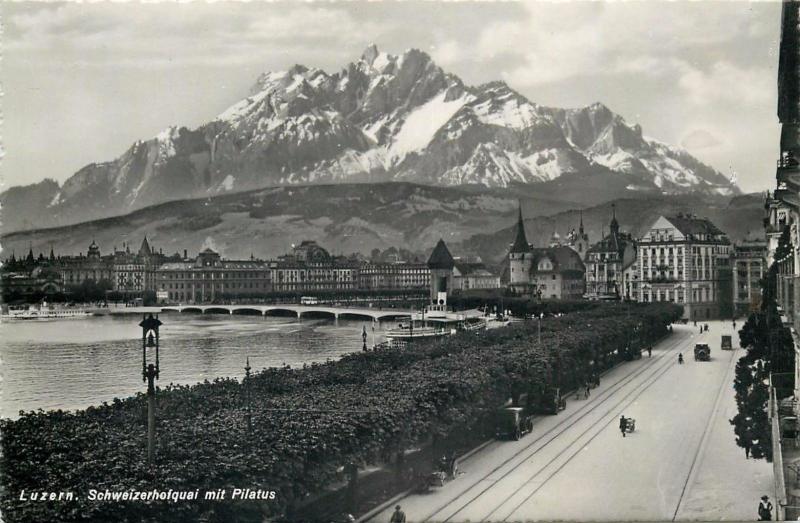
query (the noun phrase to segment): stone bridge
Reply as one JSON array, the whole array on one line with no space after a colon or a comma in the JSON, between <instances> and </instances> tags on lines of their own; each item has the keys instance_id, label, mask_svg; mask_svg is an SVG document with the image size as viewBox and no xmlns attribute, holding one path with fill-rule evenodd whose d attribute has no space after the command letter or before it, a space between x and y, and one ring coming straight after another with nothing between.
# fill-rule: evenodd
<instances>
[{"instance_id":1,"label":"stone bridge","mask_svg":"<svg viewBox=\"0 0 800 523\"><path fill-rule=\"evenodd\" d=\"M183 312L223 314L246 314L250 315L259 314L263 316L284 314L288 313L296 315L298 319L304 316L325 316L337 319L341 318L366 319L379 320L410 317L414 311L405 309L350 308L319 305L302 305L286 304L264 305L177 305L161 307L161 312Z\"/></svg>"}]
</instances>

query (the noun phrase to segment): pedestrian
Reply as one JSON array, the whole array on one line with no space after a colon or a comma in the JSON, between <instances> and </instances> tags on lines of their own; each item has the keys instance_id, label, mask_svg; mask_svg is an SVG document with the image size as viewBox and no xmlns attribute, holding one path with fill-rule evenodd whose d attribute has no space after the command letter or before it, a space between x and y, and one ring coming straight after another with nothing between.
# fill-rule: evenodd
<instances>
[{"instance_id":1,"label":"pedestrian","mask_svg":"<svg viewBox=\"0 0 800 523\"><path fill-rule=\"evenodd\" d=\"M744 442L744 448L746 455L746 459L749 459L750 452L751 448L751 444L749 440L748 440Z\"/></svg>"},{"instance_id":2,"label":"pedestrian","mask_svg":"<svg viewBox=\"0 0 800 523\"><path fill-rule=\"evenodd\" d=\"M648 346L648 356L651 357L652 357L652 346Z\"/></svg>"},{"instance_id":3,"label":"pedestrian","mask_svg":"<svg viewBox=\"0 0 800 523\"><path fill-rule=\"evenodd\" d=\"M396 505L395 510L390 519L389 523L406 523L406 517L404 513L401 509L401 505Z\"/></svg>"},{"instance_id":4,"label":"pedestrian","mask_svg":"<svg viewBox=\"0 0 800 523\"><path fill-rule=\"evenodd\" d=\"M626 437L626 431L627 425L626 418L622 414L619 421L619 427L621 431L623 437Z\"/></svg>"},{"instance_id":5,"label":"pedestrian","mask_svg":"<svg viewBox=\"0 0 800 523\"><path fill-rule=\"evenodd\" d=\"M679 364L683 364L683 358L682 353L679 353L678 358L678 360Z\"/></svg>"},{"instance_id":6,"label":"pedestrian","mask_svg":"<svg viewBox=\"0 0 800 523\"><path fill-rule=\"evenodd\" d=\"M772 509L773 507L767 495L761 496L761 501L758 508L759 520L762 521L772 521Z\"/></svg>"},{"instance_id":7,"label":"pedestrian","mask_svg":"<svg viewBox=\"0 0 800 523\"><path fill-rule=\"evenodd\" d=\"M585 384L585 397L587 400L590 394L590 383L587 381Z\"/></svg>"}]
</instances>

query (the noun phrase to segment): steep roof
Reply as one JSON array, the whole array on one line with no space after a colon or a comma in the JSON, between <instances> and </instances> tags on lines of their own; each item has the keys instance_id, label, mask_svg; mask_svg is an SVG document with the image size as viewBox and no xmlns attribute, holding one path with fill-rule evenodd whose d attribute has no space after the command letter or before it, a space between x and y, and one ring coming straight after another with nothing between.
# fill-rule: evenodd
<instances>
[{"instance_id":1,"label":"steep roof","mask_svg":"<svg viewBox=\"0 0 800 523\"><path fill-rule=\"evenodd\" d=\"M632 240L628 234L617 232L608 233L602 240L601 240L590 247L587 251L587 253L601 253L616 252L621 256L627 246Z\"/></svg>"},{"instance_id":2,"label":"steep roof","mask_svg":"<svg viewBox=\"0 0 800 523\"><path fill-rule=\"evenodd\" d=\"M454 260L443 239L440 239L434 249L427 263L428 267L432 269L452 269L455 264Z\"/></svg>"},{"instance_id":3,"label":"steep roof","mask_svg":"<svg viewBox=\"0 0 800 523\"><path fill-rule=\"evenodd\" d=\"M141 244L139 251L139 255L148 257L152 255L152 252L146 237L145 235Z\"/></svg>"},{"instance_id":4,"label":"steep roof","mask_svg":"<svg viewBox=\"0 0 800 523\"><path fill-rule=\"evenodd\" d=\"M558 247L536 248L532 249L534 256L533 271L540 259L546 257L553 261L555 271L572 270L584 270L585 266L582 261L579 254L571 248L566 246L556 246Z\"/></svg>"},{"instance_id":5,"label":"steep roof","mask_svg":"<svg viewBox=\"0 0 800 523\"><path fill-rule=\"evenodd\" d=\"M512 253L521 253L530 252L530 247L525 234L524 228L524 224L521 211L521 205L519 210L516 234L515 240L510 251Z\"/></svg>"},{"instance_id":6,"label":"steep roof","mask_svg":"<svg viewBox=\"0 0 800 523\"><path fill-rule=\"evenodd\" d=\"M698 234L719 235L723 235L725 234L706 218L698 218L693 216L681 215L677 215L675 216L667 216L666 219L671 223L684 235L692 234L693 235Z\"/></svg>"},{"instance_id":7,"label":"steep roof","mask_svg":"<svg viewBox=\"0 0 800 523\"><path fill-rule=\"evenodd\" d=\"M496 276L493 272L482 263L470 262L455 261L455 266L463 276L473 275L476 276Z\"/></svg>"}]
</instances>

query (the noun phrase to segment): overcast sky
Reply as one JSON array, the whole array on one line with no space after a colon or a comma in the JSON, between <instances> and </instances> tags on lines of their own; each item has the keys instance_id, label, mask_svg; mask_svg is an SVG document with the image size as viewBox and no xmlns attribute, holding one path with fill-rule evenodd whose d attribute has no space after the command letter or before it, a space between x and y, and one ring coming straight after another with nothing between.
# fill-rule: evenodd
<instances>
[{"instance_id":1,"label":"overcast sky","mask_svg":"<svg viewBox=\"0 0 800 523\"><path fill-rule=\"evenodd\" d=\"M428 52L440 66L472 84L501 79L536 103L577 108L600 100L631 123L640 123L646 135L685 148L726 175L734 174L744 191L773 188L779 129L776 114L776 79L781 3L703 2L532 3L364 3L66 4L3 4L2 102L5 187L33 183L47 177L62 181L87 163L110 160L124 152L135 140L149 138L171 125L196 126L209 120L246 94L261 71L286 69L297 62L333 73L357 58L370 42L395 55L412 46Z\"/></svg>"}]
</instances>

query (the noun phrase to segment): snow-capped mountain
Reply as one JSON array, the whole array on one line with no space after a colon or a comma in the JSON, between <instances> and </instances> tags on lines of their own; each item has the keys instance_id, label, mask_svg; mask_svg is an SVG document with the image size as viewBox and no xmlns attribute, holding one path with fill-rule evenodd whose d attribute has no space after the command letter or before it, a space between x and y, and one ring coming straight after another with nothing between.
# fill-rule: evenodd
<instances>
[{"instance_id":1,"label":"snow-capped mountain","mask_svg":"<svg viewBox=\"0 0 800 523\"><path fill-rule=\"evenodd\" d=\"M265 73L258 78L249 95L197 129L171 127L149 140L136 142L116 160L85 166L55 191L48 183L46 196L32 190L15 192L15 201L9 201L10 190L0 196L0 202L7 211L10 205L15 213L4 213L5 230L76 222L113 215L176 199L212 195L276 185L351 182L406 181L434 185L478 184L494 188L548 181L570 173L614 172L631 178L629 188L674 193L700 190L723 194L738 193L738 188L721 174L683 151L644 137L639 125L631 125L599 103L580 109L546 108L527 99L502 82L467 87L459 78L440 69L426 53L413 49L394 56L370 46L359 59L335 74L297 64L287 71ZM39 204L44 197L49 202L45 209Z\"/></svg>"}]
</instances>

